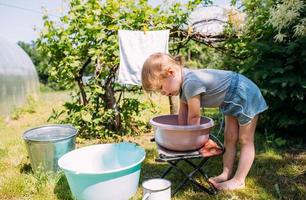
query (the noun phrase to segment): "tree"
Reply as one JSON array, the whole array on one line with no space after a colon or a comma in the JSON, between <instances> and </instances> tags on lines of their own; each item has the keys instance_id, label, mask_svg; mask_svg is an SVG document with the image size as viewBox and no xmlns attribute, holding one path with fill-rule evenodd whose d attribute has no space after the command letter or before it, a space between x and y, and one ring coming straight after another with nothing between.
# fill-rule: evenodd
<instances>
[{"instance_id":1,"label":"tree","mask_svg":"<svg viewBox=\"0 0 306 200\"><path fill-rule=\"evenodd\" d=\"M19 40L18 45L28 54L36 68L38 74L39 80L41 83L46 84L48 83L48 78L49 76L48 74L47 61L48 63L47 58L42 52L38 51L34 42L33 41L30 43L31 44L20 41Z\"/></svg>"},{"instance_id":2,"label":"tree","mask_svg":"<svg viewBox=\"0 0 306 200\"><path fill-rule=\"evenodd\" d=\"M229 39L223 44L229 54L235 54L239 59L228 56L224 59L224 66L229 67L234 70L245 74L257 83L269 105L269 109L265 112L261 121L261 127L265 130L271 133L303 134L306 127L306 106L304 102L306 91L306 83L305 78L306 72L305 68L306 64L306 52L305 48L306 42L305 26L306 6L304 1L297 0L295 1L249 0L243 0L243 9L247 14L247 21L244 32L240 37Z\"/></svg>"},{"instance_id":3,"label":"tree","mask_svg":"<svg viewBox=\"0 0 306 200\"><path fill-rule=\"evenodd\" d=\"M165 29L178 30L181 25L185 22L189 12L202 1L196 0L191 1L186 4L177 3L169 5L158 6L154 8L148 4L145 0L136 1L132 0L107 0L103 2L96 0L81 1L79 0L72 0L70 3L70 9L67 15L61 17L59 25L44 15L44 26L40 38L37 42L38 47L49 56L49 60L51 79L55 81L61 86L68 88L72 88L77 84L77 90L72 102L67 102L63 111L54 113L53 117L58 117L65 112L67 116L64 121L74 124L79 129L81 134L86 135L103 137L128 134L133 132L137 133L144 123L137 117L146 106L140 103L138 99L123 97L122 93L128 91L139 91L138 87L126 88L120 85L115 82L119 63L119 51L117 31L121 29L134 30L152 30ZM85 84L82 78L85 73L89 73L94 76ZM172 43L173 48L178 49L174 46L179 46L179 43Z\"/></svg>"}]
</instances>

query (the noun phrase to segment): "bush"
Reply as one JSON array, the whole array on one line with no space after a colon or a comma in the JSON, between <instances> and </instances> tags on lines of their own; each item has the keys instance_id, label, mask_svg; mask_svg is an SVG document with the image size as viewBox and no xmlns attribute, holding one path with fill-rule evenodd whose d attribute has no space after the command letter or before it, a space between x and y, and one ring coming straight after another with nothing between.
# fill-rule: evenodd
<instances>
[{"instance_id":1,"label":"bush","mask_svg":"<svg viewBox=\"0 0 306 200\"><path fill-rule=\"evenodd\" d=\"M233 70L241 72L254 81L260 88L269 106L268 110L264 112L263 117L260 121L260 126L266 132L280 134L298 134L302 136L306 127L306 106L304 102L306 91L306 72L305 68L306 64L306 51L305 47L306 43L306 5L301 1L281 1L259 0L255 1L249 0L245 0L243 5L248 17L244 34L237 38L232 38L225 43L224 47L228 49L228 52L241 57L241 59L234 59L230 56L226 57L224 64L225 68L229 66Z\"/></svg>"}]
</instances>

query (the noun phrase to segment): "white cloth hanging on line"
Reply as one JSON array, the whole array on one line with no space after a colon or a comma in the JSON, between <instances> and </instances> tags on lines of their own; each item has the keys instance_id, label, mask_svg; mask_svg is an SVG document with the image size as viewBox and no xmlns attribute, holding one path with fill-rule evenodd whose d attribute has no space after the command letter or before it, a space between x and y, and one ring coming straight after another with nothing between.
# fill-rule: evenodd
<instances>
[{"instance_id":1,"label":"white cloth hanging on line","mask_svg":"<svg viewBox=\"0 0 306 200\"><path fill-rule=\"evenodd\" d=\"M119 40L120 60L118 82L124 84L141 85L141 72L144 61L152 54L158 52L168 53L169 30L152 31L139 31L119 30L118 34L119 36Z\"/></svg>"}]
</instances>

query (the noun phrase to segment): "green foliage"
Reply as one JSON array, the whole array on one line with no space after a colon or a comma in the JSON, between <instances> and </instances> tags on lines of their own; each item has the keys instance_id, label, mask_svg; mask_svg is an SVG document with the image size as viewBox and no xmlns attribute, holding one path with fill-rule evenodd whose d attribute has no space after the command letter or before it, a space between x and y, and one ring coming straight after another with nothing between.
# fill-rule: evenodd
<instances>
[{"instance_id":1,"label":"green foliage","mask_svg":"<svg viewBox=\"0 0 306 200\"><path fill-rule=\"evenodd\" d=\"M266 140L266 146L267 146L266 148L268 149L272 147L276 148L280 148L285 146L287 143L288 142L284 139L280 137L278 137L274 134L267 134L266 132L265 136Z\"/></svg>"},{"instance_id":2,"label":"green foliage","mask_svg":"<svg viewBox=\"0 0 306 200\"><path fill-rule=\"evenodd\" d=\"M40 84L39 87L39 91L44 93L45 92L51 92L55 90L56 88L51 85L53 84L46 84L48 85L44 84Z\"/></svg>"},{"instance_id":3,"label":"green foliage","mask_svg":"<svg viewBox=\"0 0 306 200\"><path fill-rule=\"evenodd\" d=\"M18 42L18 45L28 54L36 68L40 82L44 84L47 84L49 75L48 72L48 60L46 56L42 52L38 50L34 42L31 42L30 44L23 42Z\"/></svg>"},{"instance_id":4,"label":"green foliage","mask_svg":"<svg viewBox=\"0 0 306 200\"><path fill-rule=\"evenodd\" d=\"M76 93L73 97L71 102L67 102L64 104L65 110L58 111L54 110L48 121L57 120L57 122L68 123L72 123L76 128L80 130L80 136L87 138L92 138L92 137L105 139L116 140L120 139L120 136L127 135L132 135L139 134L142 132L148 132L145 120L141 117L144 110L150 106L148 102L144 102L140 103L138 99L132 98L123 98L118 107L118 110L113 109L109 109L105 110L98 105L94 100L86 105L78 104L78 96ZM120 130L116 130L116 124L117 122L121 123ZM59 118L66 113L67 117L63 119ZM117 121L118 118L122 121Z\"/></svg>"},{"instance_id":5,"label":"green foliage","mask_svg":"<svg viewBox=\"0 0 306 200\"><path fill-rule=\"evenodd\" d=\"M294 133L295 132L299 133L305 128L306 122L306 113L305 111L306 107L304 103L306 85L305 78L306 52L304 48L306 44L306 37L300 38L288 43L283 44L275 43L266 44L258 43L261 56L261 60L256 63L257 69L252 75L259 81L265 81L260 83L261 88L262 88L266 98L270 105L270 108L265 118L265 123L271 127Z\"/></svg>"},{"instance_id":6,"label":"green foliage","mask_svg":"<svg viewBox=\"0 0 306 200\"><path fill-rule=\"evenodd\" d=\"M240 57L240 59L236 59L230 56L227 56L224 63L224 67L230 66L230 69L241 72L254 81L260 88L270 108L264 114L260 121L262 128L271 133L286 134L302 134L306 126L306 106L304 102L306 91L306 83L305 78L306 72L305 68L306 64L306 49L305 51L306 39L305 34L296 34L295 27L302 23L305 18L306 6L300 7L297 9L292 8L284 9L280 9L285 3L268 0L258 0L254 1L248 0L244 0L243 5L248 17L244 32L240 37L232 38L225 42L224 47L228 49L228 53ZM288 10L293 10L296 14L292 17L285 22L279 19L281 15L285 16L289 15ZM286 34L281 43L278 34Z\"/></svg>"},{"instance_id":7,"label":"green foliage","mask_svg":"<svg viewBox=\"0 0 306 200\"><path fill-rule=\"evenodd\" d=\"M221 65L222 67L222 55L218 51L213 48L208 47L202 44L200 44L194 41L189 41L180 52L184 57L186 61L186 64L188 68L220 68Z\"/></svg>"},{"instance_id":8,"label":"green foliage","mask_svg":"<svg viewBox=\"0 0 306 200\"><path fill-rule=\"evenodd\" d=\"M273 7L270 10L271 16L270 14L269 22L273 27L273 28L277 30L277 34L274 36L275 40L281 42L285 40L287 40L291 38L296 38L302 36L306 36L306 19L305 8L306 6L305 1L300 0L288 1L284 1L284 0L280 2L282 3L277 4Z\"/></svg>"},{"instance_id":9,"label":"green foliage","mask_svg":"<svg viewBox=\"0 0 306 200\"><path fill-rule=\"evenodd\" d=\"M48 16L44 16L44 27L42 31L41 36L37 43L39 50L43 51L49 58L50 74L50 79L56 82L60 87L71 88L77 86L77 90L73 96L72 101L64 104L64 111L54 111L53 116L49 119L57 119L61 116L68 116L60 122L71 123L79 130L81 135L85 137L91 137L91 136L104 138L113 137L129 134L136 134L140 130L144 130L146 125L141 118L137 117L143 109L148 106L144 103L140 103L138 99L132 98L121 98L124 92L131 91L136 91L141 88L131 87L127 88L116 83L117 73L119 65L119 55L118 30L147 30L176 29L185 22L189 12L202 1L198 0L189 1L187 4L176 3L172 4L165 4L154 8L145 1L123 0L119 1L111 0L104 1L92 0L87 1L73 0L70 3L70 9L68 13L60 19L60 23L58 24L48 18ZM85 83L82 78L85 75L90 75L91 79Z\"/></svg>"}]
</instances>

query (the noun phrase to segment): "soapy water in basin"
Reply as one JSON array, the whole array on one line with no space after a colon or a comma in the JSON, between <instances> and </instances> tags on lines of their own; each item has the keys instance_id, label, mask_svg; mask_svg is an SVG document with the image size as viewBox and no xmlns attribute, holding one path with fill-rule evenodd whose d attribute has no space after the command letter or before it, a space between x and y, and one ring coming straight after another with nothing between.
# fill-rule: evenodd
<instances>
[{"instance_id":1,"label":"soapy water in basin","mask_svg":"<svg viewBox=\"0 0 306 200\"><path fill-rule=\"evenodd\" d=\"M141 148L132 143L122 142L123 143L94 145L78 149L66 154L59 160L58 164L64 171L68 181L71 190L74 197L79 200L94 200L103 199L126 200L133 196L137 190L138 186L141 164L145 157L145 151Z\"/></svg>"}]
</instances>

